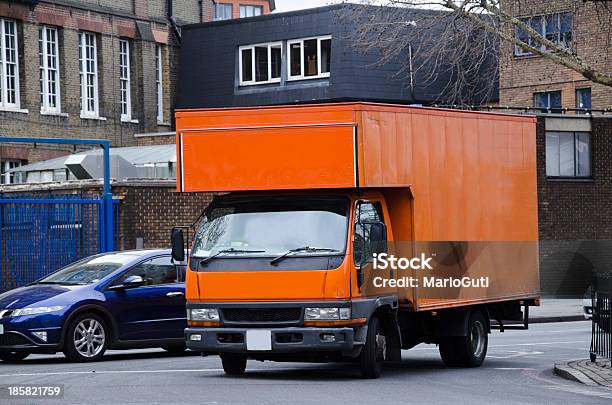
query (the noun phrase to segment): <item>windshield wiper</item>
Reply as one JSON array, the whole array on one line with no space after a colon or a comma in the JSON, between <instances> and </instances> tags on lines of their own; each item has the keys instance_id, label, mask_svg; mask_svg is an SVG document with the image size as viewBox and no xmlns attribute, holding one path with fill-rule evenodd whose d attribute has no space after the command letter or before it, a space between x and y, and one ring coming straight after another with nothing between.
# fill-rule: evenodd
<instances>
[{"instance_id":1,"label":"windshield wiper","mask_svg":"<svg viewBox=\"0 0 612 405\"><path fill-rule=\"evenodd\" d=\"M231 248L227 249L221 250L214 254L200 261L200 266L205 266L211 261L222 254L235 253L262 253L266 251L264 250L242 250Z\"/></svg>"},{"instance_id":2,"label":"windshield wiper","mask_svg":"<svg viewBox=\"0 0 612 405\"><path fill-rule=\"evenodd\" d=\"M326 248L321 248L305 246L304 247L300 247L289 250L276 257L270 261L270 265L275 265L288 256L294 253L301 252L338 252L338 249Z\"/></svg>"}]
</instances>

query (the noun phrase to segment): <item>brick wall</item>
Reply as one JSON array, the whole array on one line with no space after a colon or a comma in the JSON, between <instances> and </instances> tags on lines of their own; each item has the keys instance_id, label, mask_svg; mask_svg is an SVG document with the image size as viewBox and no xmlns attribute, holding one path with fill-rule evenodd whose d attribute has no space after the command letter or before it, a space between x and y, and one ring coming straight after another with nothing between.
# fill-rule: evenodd
<instances>
[{"instance_id":1,"label":"brick wall","mask_svg":"<svg viewBox=\"0 0 612 405\"><path fill-rule=\"evenodd\" d=\"M592 272L612 271L612 200L612 123L612 118L592 118L592 180L551 180L546 177L545 148L545 117L539 117L537 125L537 168L538 186L541 289L544 296L573 297L581 297L590 283Z\"/></svg>"},{"instance_id":2,"label":"brick wall","mask_svg":"<svg viewBox=\"0 0 612 405\"><path fill-rule=\"evenodd\" d=\"M514 56L514 46L505 43L501 48L500 67L500 104L525 107L533 105L533 93L545 91L561 91L563 108L576 108L575 90L579 88L592 88L592 108L597 109L612 108L612 91L610 87L592 83L576 72L540 56ZM570 0L561 0L539 1L534 0L522 1L514 0L503 3L505 7L515 16L521 17L548 14L555 12L569 12L573 13L572 30L572 48L581 58L603 73L612 71L612 56L609 51L612 44L612 13L595 2L577 2ZM507 33L512 34L509 27Z\"/></svg>"}]
</instances>

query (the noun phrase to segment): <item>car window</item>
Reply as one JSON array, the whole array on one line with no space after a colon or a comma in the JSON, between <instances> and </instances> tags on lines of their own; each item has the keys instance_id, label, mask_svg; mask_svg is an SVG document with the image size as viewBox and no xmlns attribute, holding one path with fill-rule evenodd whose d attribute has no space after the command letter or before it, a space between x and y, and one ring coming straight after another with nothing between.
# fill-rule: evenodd
<instances>
[{"instance_id":1,"label":"car window","mask_svg":"<svg viewBox=\"0 0 612 405\"><path fill-rule=\"evenodd\" d=\"M178 283L184 281L184 270L181 272L180 266L175 266L172 261L171 256L161 256L143 262L135 266L127 272L120 278L119 283L127 277L129 276L136 275L143 278L145 286L149 286Z\"/></svg>"}]
</instances>

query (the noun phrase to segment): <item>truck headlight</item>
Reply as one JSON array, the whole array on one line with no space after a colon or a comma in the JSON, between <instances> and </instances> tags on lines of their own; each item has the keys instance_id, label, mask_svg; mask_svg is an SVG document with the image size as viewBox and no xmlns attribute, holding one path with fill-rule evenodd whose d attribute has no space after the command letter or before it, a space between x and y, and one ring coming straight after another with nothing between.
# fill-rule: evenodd
<instances>
[{"instance_id":1,"label":"truck headlight","mask_svg":"<svg viewBox=\"0 0 612 405\"><path fill-rule=\"evenodd\" d=\"M46 306L44 307L28 307L14 310L11 314L12 317L20 316L35 315L55 312L60 311L66 307L62 306Z\"/></svg>"},{"instance_id":2,"label":"truck headlight","mask_svg":"<svg viewBox=\"0 0 612 405\"><path fill-rule=\"evenodd\" d=\"M201 308L197 309L187 309L187 319L195 321L219 321L219 313L217 309L207 308Z\"/></svg>"},{"instance_id":3,"label":"truck headlight","mask_svg":"<svg viewBox=\"0 0 612 405\"><path fill-rule=\"evenodd\" d=\"M351 317L351 312L350 308L339 308L332 307L328 308L305 308L305 313L304 320L349 320Z\"/></svg>"}]
</instances>

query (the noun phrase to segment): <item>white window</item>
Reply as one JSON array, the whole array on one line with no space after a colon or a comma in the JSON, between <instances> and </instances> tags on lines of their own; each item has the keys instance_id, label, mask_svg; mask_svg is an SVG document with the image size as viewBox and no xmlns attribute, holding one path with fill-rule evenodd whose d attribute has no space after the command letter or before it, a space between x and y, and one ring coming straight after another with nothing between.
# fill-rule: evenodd
<instances>
[{"instance_id":1,"label":"white window","mask_svg":"<svg viewBox=\"0 0 612 405\"><path fill-rule=\"evenodd\" d=\"M0 108L4 108L19 109L20 105L19 96L19 80L18 57L17 26L16 21L0 18Z\"/></svg>"},{"instance_id":2,"label":"white window","mask_svg":"<svg viewBox=\"0 0 612 405\"><path fill-rule=\"evenodd\" d=\"M58 29L44 26L39 29L39 51L40 73L40 84L41 112L56 113L61 113L59 62L58 39Z\"/></svg>"},{"instance_id":3,"label":"white window","mask_svg":"<svg viewBox=\"0 0 612 405\"><path fill-rule=\"evenodd\" d=\"M124 38L119 41L119 59L120 81L120 93L121 115L121 121L131 121L132 117L131 94L131 82L130 77L131 73L130 64L130 42Z\"/></svg>"},{"instance_id":4,"label":"white window","mask_svg":"<svg viewBox=\"0 0 612 405\"><path fill-rule=\"evenodd\" d=\"M288 41L289 62L288 65L288 76L289 80L295 80L317 78L330 77L331 51L331 36L320 37L308 38Z\"/></svg>"},{"instance_id":5,"label":"white window","mask_svg":"<svg viewBox=\"0 0 612 405\"><path fill-rule=\"evenodd\" d=\"M590 132L555 132L547 131L545 138L546 168L546 173L548 177L591 177L591 136Z\"/></svg>"},{"instance_id":6,"label":"white window","mask_svg":"<svg viewBox=\"0 0 612 405\"><path fill-rule=\"evenodd\" d=\"M240 18L252 17L262 15L263 13L263 6L251 5L240 5Z\"/></svg>"},{"instance_id":7,"label":"white window","mask_svg":"<svg viewBox=\"0 0 612 405\"><path fill-rule=\"evenodd\" d=\"M22 182L21 178L21 173L9 173L8 171L15 168L22 166L22 161L18 160L2 160L0 163L0 184L13 184Z\"/></svg>"},{"instance_id":8,"label":"white window","mask_svg":"<svg viewBox=\"0 0 612 405\"><path fill-rule=\"evenodd\" d=\"M262 44L243 46L239 47L239 65L240 85L247 85L271 83L276 83L280 82L281 78L282 50L282 43L269 43L267 44Z\"/></svg>"},{"instance_id":9,"label":"white window","mask_svg":"<svg viewBox=\"0 0 612 405\"><path fill-rule=\"evenodd\" d=\"M221 3L217 3L215 6L215 20L225 20L232 19L233 8L232 4Z\"/></svg>"},{"instance_id":10,"label":"white window","mask_svg":"<svg viewBox=\"0 0 612 405\"><path fill-rule=\"evenodd\" d=\"M80 35L79 52L80 72L80 81L81 113L81 117L86 118L99 118L98 83L97 48L97 42L95 34L82 32Z\"/></svg>"},{"instance_id":11,"label":"white window","mask_svg":"<svg viewBox=\"0 0 612 405\"><path fill-rule=\"evenodd\" d=\"M157 119L158 123L163 123L164 119L163 102L163 67L162 48L159 44L156 47L156 56L155 60L156 66L156 86L157 108Z\"/></svg>"}]
</instances>

